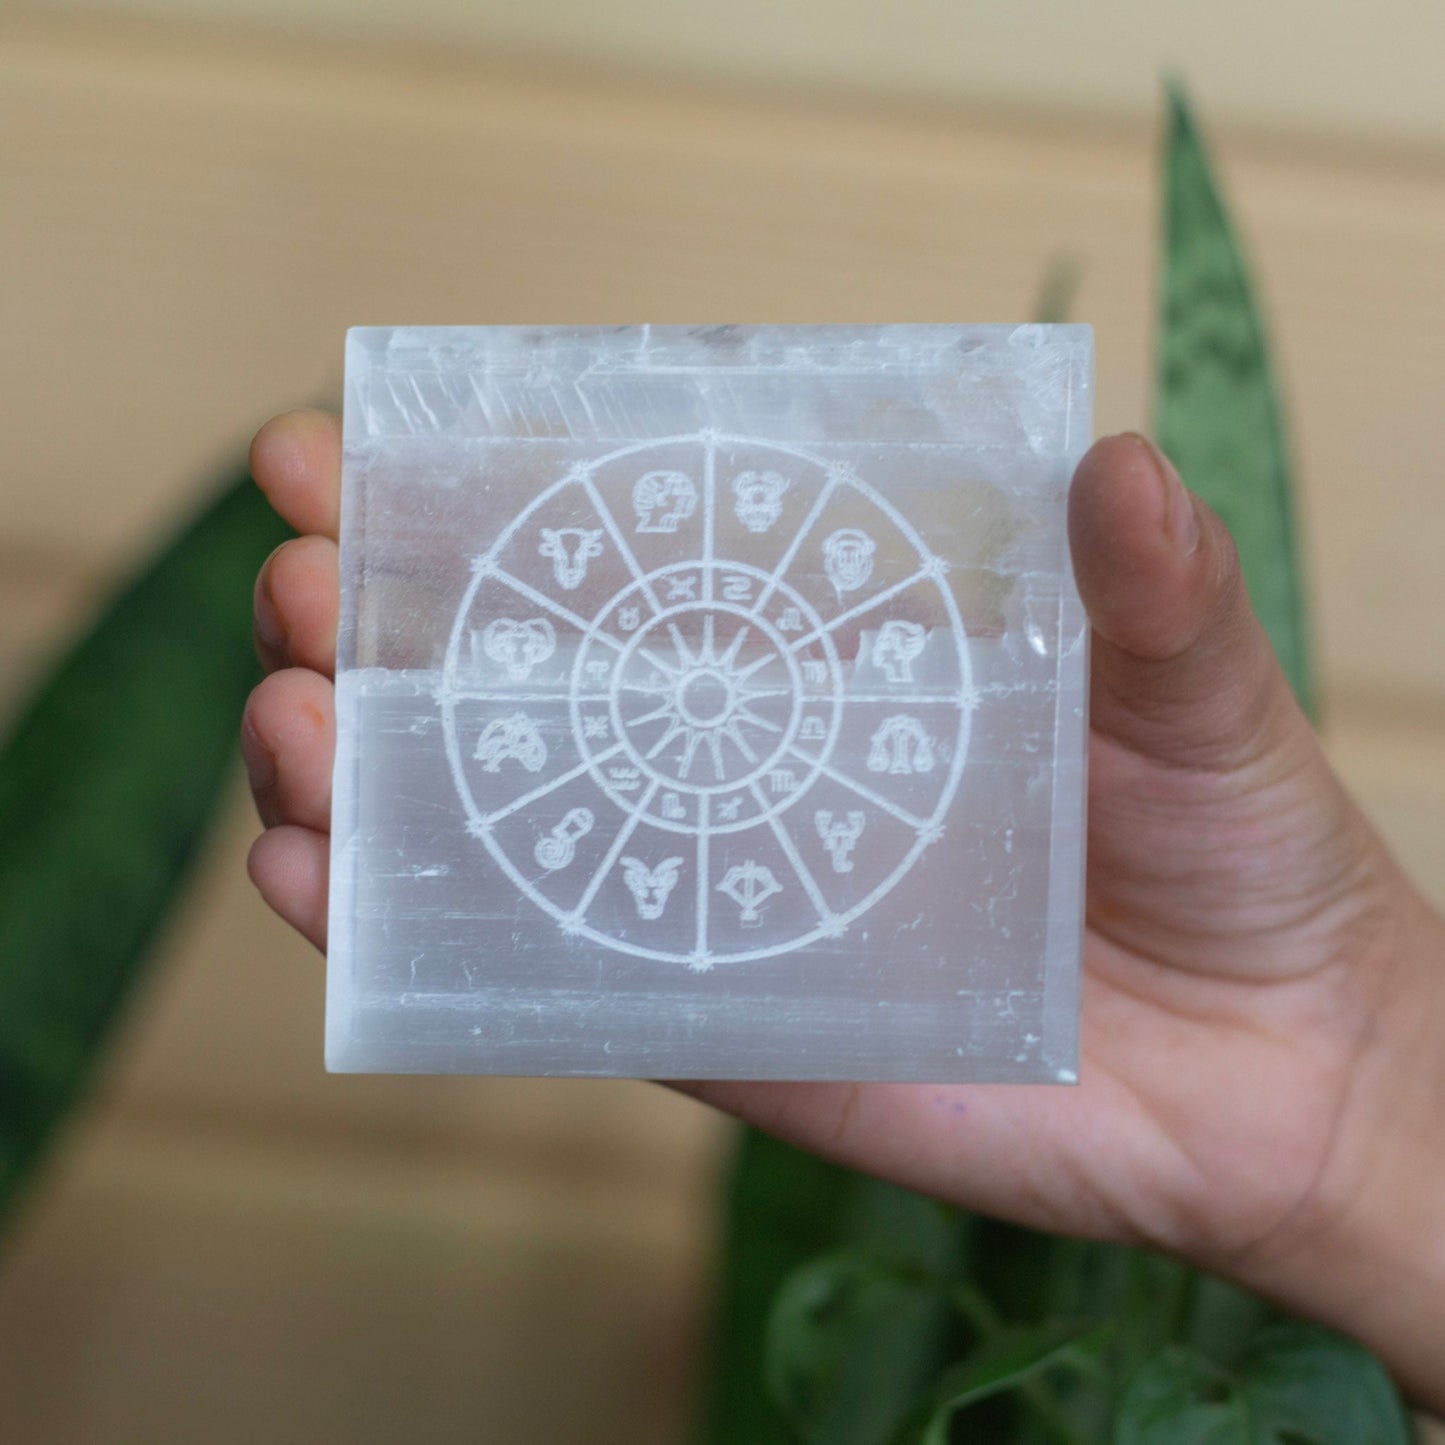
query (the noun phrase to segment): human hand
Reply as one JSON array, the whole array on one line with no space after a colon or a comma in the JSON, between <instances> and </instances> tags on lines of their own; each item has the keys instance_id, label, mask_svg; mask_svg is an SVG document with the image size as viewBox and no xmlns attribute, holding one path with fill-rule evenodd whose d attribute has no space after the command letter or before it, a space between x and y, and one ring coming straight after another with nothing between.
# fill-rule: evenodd
<instances>
[{"instance_id":1,"label":"human hand","mask_svg":"<svg viewBox=\"0 0 1445 1445\"><path fill-rule=\"evenodd\" d=\"M1077 1088L701 1082L677 1086L807 1148L967 1207L1047 1230L1155 1247L1236 1279L1366 1341L1425 1403L1445 1407L1445 1054L1430 1027L1445 1003L1445 927L1422 903L1338 783L1290 692L1246 596L1229 534L1142 437L1103 439L1080 464L1070 497L1070 535L1078 583L1093 626L1088 893L1081 1082ZM253 474L279 512L303 534L268 558L256 588L256 645L269 674L247 707L242 742L265 832L251 851L251 876L275 911L324 949L336 621L340 432L334 416L295 412L267 423L252 446Z\"/></svg>"}]
</instances>

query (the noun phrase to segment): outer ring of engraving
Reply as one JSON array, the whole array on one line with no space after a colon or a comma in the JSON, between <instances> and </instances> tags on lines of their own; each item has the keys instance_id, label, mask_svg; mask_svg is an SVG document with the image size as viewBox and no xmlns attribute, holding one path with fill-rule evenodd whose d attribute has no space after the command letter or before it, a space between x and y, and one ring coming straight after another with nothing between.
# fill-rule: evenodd
<instances>
[{"instance_id":1,"label":"outer ring of engraving","mask_svg":"<svg viewBox=\"0 0 1445 1445\"><path fill-rule=\"evenodd\" d=\"M960 692L965 701L959 710L959 728L950 772L924 828L897 866L863 898L846 911L796 937L765 948L708 956L711 965L761 961L834 935L870 910L909 872L940 829L958 787L966 756L975 697L967 638L952 590L936 578L933 583L942 599L953 633L960 666ZM555 921L562 922L566 916L533 888L491 836L466 782L449 683L455 675L466 619L486 571L485 566L476 569L456 614L444 664L442 702L444 740L454 783L468 816L494 860L519 891ZM695 966L696 953L656 949L621 941L579 921L574 925L575 935L627 956ZM860 478L850 477L837 485L852 487L889 518L920 557L931 556L912 524L890 503ZM533 512L566 487L584 485L578 476L568 475L549 487L510 522L481 560L491 564ZM711 444L748 446L789 455L826 470L829 464L820 457L792 445L720 433L710 438ZM586 474L610 461L653 448L709 440L696 432L631 444L584 465ZM827 747L829 753L837 735L837 711ZM616 595L621 596L634 589L635 582ZM696 567L697 561L678 565Z\"/></svg>"}]
</instances>

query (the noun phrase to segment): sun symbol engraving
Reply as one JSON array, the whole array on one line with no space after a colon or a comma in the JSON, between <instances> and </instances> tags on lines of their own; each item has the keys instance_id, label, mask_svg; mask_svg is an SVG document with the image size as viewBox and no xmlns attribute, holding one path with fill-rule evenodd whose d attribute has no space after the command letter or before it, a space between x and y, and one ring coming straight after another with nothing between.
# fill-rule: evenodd
<instances>
[{"instance_id":1,"label":"sun symbol engraving","mask_svg":"<svg viewBox=\"0 0 1445 1445\"><path fill-rule=\"evenodd\" d=\"M792 676L783 652L772 645L756 623L707 609L701 619L701 639L691 647L677 618L668 618L658 637L639 646L633 668L623 667L621 692L642 694L652 705L623 719L622 733L638 747L644 761L681 786L736 786L739 775L754 770L776 747L788 724L778 716L792 710L769 705L769 700L793 698Z\"/></svg>"},{"instance_id":2,"label":"sun symbol engraving","mask_svg":"<svg viewBox=\"0 0 1445 1445\"><path fill-rule=\"evenodd\" d=\"M665 831L696 836L700 830L725 833L743 830L789 809L815 778L834 742L841 709L840 659L815 610L788 584L749 564L691 562L658 569L610 600L602 616L627 619L613 631L596 630L579 649L572 671L573 730L593 780L620 808ZM765 586L771 589L771 606L759 606Z\"/></svg>"}]
</instances>

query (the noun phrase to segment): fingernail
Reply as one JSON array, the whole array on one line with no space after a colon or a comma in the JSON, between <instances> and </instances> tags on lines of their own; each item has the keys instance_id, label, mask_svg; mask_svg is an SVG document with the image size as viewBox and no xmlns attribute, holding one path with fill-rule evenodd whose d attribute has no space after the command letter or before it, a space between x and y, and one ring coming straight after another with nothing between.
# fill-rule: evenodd
<instances>
[{"instance_id":1,"label":"fingernail","mask_svg":"<svg viewBox=\"0 0 1445 1445\"><path fill-rule=\"evenodd\" d=\"M1200 540L1199 520L1192 498L1173 465L1159 447L1150 439L1138 433L1133 433L1151 458L1163 492L1165 529L1182 556L1189 556L1194 552Z\"/></svg>"},{"instance_id":2,"label":"fingernail","mask_svg":"<svg viewBox=\"0 0 1445 1445\"><path fill-rule=\"evenodd\" d=\"M282 618L272 598L270 590L272 561L281 548L277 548L267 559L260 572L255 595L254 626L256 637L268 650L284 654L288 641L287 634Z\"/></svg>"}]
</instances>

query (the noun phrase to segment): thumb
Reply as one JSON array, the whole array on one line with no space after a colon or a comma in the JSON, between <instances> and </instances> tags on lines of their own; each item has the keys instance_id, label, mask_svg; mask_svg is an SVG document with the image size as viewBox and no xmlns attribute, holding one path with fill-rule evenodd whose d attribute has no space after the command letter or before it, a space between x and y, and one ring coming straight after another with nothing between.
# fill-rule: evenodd
<instances>
[{"instance_id":1,"label":"thumb","mask_svg":"<svg viewBox=\"0 0 1445 1445\"><path fill-rule=\"evenodd\" d=\"M1218 516L1185 489L1164 456L1142 437L1127 435L1098 441L1077 468L1070 496L1070 536L1078 585L1093 626L1089 771L1089 921L1095 932L1139 957L1219 974L1279 977L1309 966L1327 946L1307 933L1340 927L1343 915L1368 906L1374 890L1362 884L1391 875L1373 835L1338 783L1297 704L1248 599L1234 544Z\"/></svg>"},{"instance_id":2,"label":"thumb","mask_svg":"<svg viewBox=\"0 0 1445 1445\"><path fill-rule=\"evenodd\" d=\"M1069 499L1069 534L1078 586L1093 627L1091 724L1093 732L1157 763L1214 771L1234 768L1281 744L1313 747L1313 735L1297 706L1265 633L1250 604L1233 541L1219 517L1186 489L1166 457L1147 438L1130 433L1097 441L1077 467Z\"/></svg>"}]
</instances>

